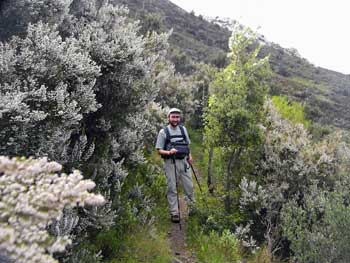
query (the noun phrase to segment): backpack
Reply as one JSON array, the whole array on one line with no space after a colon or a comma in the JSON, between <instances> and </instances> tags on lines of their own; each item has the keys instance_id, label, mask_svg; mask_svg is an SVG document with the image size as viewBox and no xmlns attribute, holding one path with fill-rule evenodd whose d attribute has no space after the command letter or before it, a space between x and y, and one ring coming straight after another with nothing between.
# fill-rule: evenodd
<instances>
[{"instance_id":1,"label":"backpack","mask_svg":"<svg viewBox=\"0 0 350 263\"><path fill-rule=\"evenodd\" d=\"M178 151L175 155L175 159L183 159L187 156L188 156L190 152L189 145L187 138L185 134L183 126L179 125L180 131L181 131L181 135L170 135L170 132L168 126L164 127L164 131L166 135L166 138L165 143L163 149L166 150L168 149L168 145L170 144L171 148L174 148ZM162 155L162 158L167 159L173 158L173 156L171 155ZM181 138L183 139L175 142L171 142L172 137L173 138Z\"/></svg>"}]
</instances>

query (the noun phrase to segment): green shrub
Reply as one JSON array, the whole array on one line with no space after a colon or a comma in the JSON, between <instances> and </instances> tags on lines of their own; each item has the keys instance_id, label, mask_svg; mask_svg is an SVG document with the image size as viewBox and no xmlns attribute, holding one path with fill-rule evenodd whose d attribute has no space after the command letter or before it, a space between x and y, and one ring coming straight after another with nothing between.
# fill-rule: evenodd
<instances>
[{"instance_id":1,"label":"green shrub","mask_svg":"<svg viewBox=\"0 0 350 263\"><path fill-rule=\"evenodd\" d=\"M323 191L313 186L312 193L306 196L305 206L298 206L296 202L289 202L283 210L283 229L288 238L291 242L291 248L294 252L295 258L298 262L322 263L331 262L345 263L350 261L350 208L348 204L349 194L348 196L349 189L338 189L334 192Z\"/></svg>"},{"instance_id":2,"label":"green shrub","mask_svg":"<svg viewBox=\"0 0 350 263\"><path fill-rule=\"evenodd\" d=\"M310 127L310 121L306 120L304 110L304 106L299 103L298 102L289 100L287 97L279 96L273 96L272 99L273 103L277 110L281 115L284 118L290 121L294 124L298 123L302 124L306 127Z\"/></svg>"},{"instance_id":3,"label":"green shrub","mask_svg":"<svg viewBox=\"0 0 350 263\"><path fill-rule=\"evenodd\" d=\"M155 228L145 229L137 226L132 232L126 239L124 245L125 246L118 258L118 260L112 260L108 262L113 263L134 263L141 262L164 263L170 263L172 258L169 244L165 233L158 232Z\"/></svg>"},{"instance_id":4,"label":"green shrub","mask_svg":"<svg viewBox=\"0 0 350 263\"><path fill-rule=\"evenodd\" d=\"M220 234L214 231L210 231L208 234L204 233L202 229L197 225L192 224L190 231L188 235L188 240L190 245L193 249L196 255L198 262L205 263L225 263L238 262L241 258L239 251L239 242L235 236L228 230L225 230Z\"/></svg>"},{"instance_id":5,"label":"green shrub","mask_svg":"<svg viewBox=\"0 0 350 263\"><path fill-rule=\"evenodd\" d=\"M103 254L104 259L111 259L118 256L118 253L121 249L122 243L118 234L118 231L114 229L109 229L111 230L104 231L99 233L96 238L95 245L98 250L98 251L102 251L102 256Z\"/></svg>"}]
</instances>

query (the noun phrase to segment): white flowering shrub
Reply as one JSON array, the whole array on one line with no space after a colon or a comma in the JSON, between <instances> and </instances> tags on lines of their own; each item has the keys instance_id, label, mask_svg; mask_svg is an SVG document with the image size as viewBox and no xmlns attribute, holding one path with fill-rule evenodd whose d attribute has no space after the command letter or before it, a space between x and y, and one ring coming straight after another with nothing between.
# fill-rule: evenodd
<instances>
[{"instance_id":1,"label":"white flowering shrub","mask_svg":"<svg viewBox=\"0 0 350 263\"><path fill-rule=\"evenodd\" d=\"M9 43L0 43L0 94L1 98L0 103L0 153L12 156L19 155L30 156L47 156L64 164L68 161L66 156L71 135L79 128L83 115L97 110L99 106L95 99L94 87L95 79L99 73L99 67L89 58L87 53L79 49L77 40L70 38L64 40L47 25L40 23L38 25L29 25L27 37L23 39L13 38Z\"/></svg>"},{"instance_id":2,"label":"white flowering shrub","mask_svg":"<svg viewBox=\"0 0 350 263\"><path fill-rule=\"evenodd\" d=\"M24 27L28 21L32 22L25 34L20 34L22 38L13 37L0 45L0 154L11 156L45 156L62 164L64 171L70 171L73 167L82 171L85 176L95 182L97 191L105 197L106 201L103 205L91 208L79 208L78 212L66 209L62 217L52 222L50 232L56 235L74 235L74 242L69 252L65 255L60 254L60 260L66 262L81 260L92 261L101 257L97 252L85 247L79 247L79 243L93 241L100 230L107 231L112 225L116 228L125 226L129 217L123 220L123 215L134 215L144 222L151 203L145 195L128 195L135 190L128 184L127 177L130 170L145 162L143 152L145 142L151 142L156 133L153 125L159 119L151 112L152 105L162 86L174 77L173 66L165 59L168 46L168 34L149 33L142 37L139 33L139 23L130 19L126 8L104 4L100 1L82 0L32 0L16 0L12 3L17 6L25 1L27 10L34 10L27 15L19 18ZM33 13L39 14L43 13L43 22L38 21L42 15L32 16ZM137 190L143 191L141 184ZM134 198L131 203L127 198ZM12 10L7 3L8 10Z\"/></svg>"},{"instance_id":3,"label":"white flowering shrub","mask_svg":"<svg viewBox=\"0 0 350 263\"><path fill-rule=\"evenodd\" d=\"M60 218L65 207L69 208L88 205L96 206L104 203L104 198L100 195L98 195L88 192L96 186L91 180L84 180L79 171L75 171L71 174L58 174L63 167L55 162L48 162L45 158L36 160L34 159L11 159L1 156L0 162L0 251L4 251L9 258L15 262L21 263L40 262L46 263L51 262L58 262L51 257L54 252L62 252L70 242L69 235L54 236L50 236L45 228L55 219Z\"/></svg>"},{"instance_id":4,"label":"white flowering shrub","mask_svg":"<svg viewBox=\"0 0 350 263\"><path fill-rule=\"evenodd\" d=\"M88 1L81 1L76 17L68 17L61 29L63 34L74 36L80 42L80 48L87 51L92 59L101 69L101 74L96 80L95 86L97 102L101 105L100 109L85 120L85 130L88 135L88 141L95 143L95 151L105 151L112 152L112 155L106 155L112 158L114 162L124 160L125 165L139 160L143 161L140 153L143 147L143 139L147 132L148 121L143 117L147 111L148 106L155 98L164 79L162 70L169 66L165 61L168 34L153 34L143 37L137 34L139 27L137 22L131 22L127 16L129 11L124 8L104 5L99 9ZM114 145L112 149L107 145ZM85 13L80 12L83 8Z\"/></svg>"},{"instance_id":5,"label":"white flowering shrub","mask_svg":"<svg viewBox=\"0 0 350 263\"><path fill-rule=\"evenodd\" d=\"M344 141L344 135L348 138L348 135L344 134L337 133L336 136L329 137L318 143L310 150L309 155L313 163L311 176L314 180L312 185L303 194L303 198L297 198L290 200L283 207L281 214L283 231L290 241L295 260L302 262L349 262L350 258L350 237L348 233L350 228L350 211L349 202L350 198L349 194L350 190L350 147Z\"/></svg>"},{"instance_id":6,"label":"white flowering shrub","mask_svg":"<svg viewBox=\"0 0 350 263\"><path fill-rule=\"evenodd\" d=\"M305 199L310 193L313 185L317 185L320 190L333 191L336 185L344 180L348 175L349 167L345 165L350 156L348 149L345 144L341 142L341 136L338 134L334 134L321 142L316 143L312 141L306 130L303 126L298 124L294 125L280 117L269 101L266 105L267 114L267 118L265 130L265 142L263 146L262 154L254 173L254 177L242 179L240 185L241 194L240 201L240 208L243 213L250 213L256 224L261 224L267 244L267 248L272 260L274 254L281 249L283 236L281 216L281 212L285 205L290 202L296 205L295 209L305 205Z\"/></svg>"},{"instance_id":7,"label":"white flowering shrub","mask_svg":"<svg viewBox=\"0 0 350 263\"><path fill-rule=\"evenodd\" d=\"M180 107L183 113L183 116L187 121L194 112L196 102L192 93L195 88L194 82L188 76L187 78L179 74L175 74L173 69L167 72L166 69L163 69L162 75L165 75L166 79L162 79L162 84L155 102L159 103L163 108L170 107Z\"/></svg>"}]
</instances>

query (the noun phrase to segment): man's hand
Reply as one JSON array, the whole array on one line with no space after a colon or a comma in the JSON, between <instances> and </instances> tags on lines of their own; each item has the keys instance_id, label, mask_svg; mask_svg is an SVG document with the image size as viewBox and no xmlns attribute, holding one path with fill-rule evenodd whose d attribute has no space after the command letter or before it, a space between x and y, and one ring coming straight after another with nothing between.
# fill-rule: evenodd
<instances>
[{"instance_id":1,"label":"man's hand","mask_svg":"<svg viewBox=\"0 0 350 263\"><path fill-rule=\"evenodd\" d=\"M191 155L190 153L187 159L188 163L191 164L193 163L193 159Z\"/></svg>"},{"instance_id":2,"label":"man's hand","mask_svg":"<svg viewBox=\"0 0 350 263\"><path fill-rule=\"evenodd\" d=\"M170 148L169 155L172 155L176 153L178 151L174 148L172 148L171 150Z\"/></svg>"}]
</instances>

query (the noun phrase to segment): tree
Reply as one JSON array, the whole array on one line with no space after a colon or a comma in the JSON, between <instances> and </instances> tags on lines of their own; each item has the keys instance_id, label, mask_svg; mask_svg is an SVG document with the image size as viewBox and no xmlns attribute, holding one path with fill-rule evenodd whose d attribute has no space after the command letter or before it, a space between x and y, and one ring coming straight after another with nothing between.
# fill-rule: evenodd
<instances>
[{"instance_id":1,"label":"tree","mask_svg":"<svg viewBox=\"0 0 350 263\"><path fill-rule=\"evenodd\" d=\"M142 12L140 12L140 19L142 22L142 27L140 31L141 34L145 35L149 32L153 32L154 31L158 33L160 33L166 31L164 30L163 17L159 14L146 12L142 10Z\"/></svg>"},{"instance_id":2,"label":"tree","mask_svg":"<svg viewBox=\"0 0 350 263\"><path fill-rule=\"evenodd\" d=\"M195 64L196 68L195 73L191 76L191 80L193 83L192 91L192 95L194 102L194 113L191 119L191 126L195 128L203 128L204 123L203 118L204 120L204 109L208 107L209 89L211 84L217 72L216 68L206 64L202 63Z\"/></svg>"},{"instance_id":3,"label":"tree","mask_svg":"<svg viewBox=\"0 0 350 263\"><path fill-rule=\"evenodd\" d=\"M230 40L230 47L231 51L230 55L231 63L222 71L217 75L213 85L213 89L209 99L209 104L205 116L205 136L208 147L219 147L224 154L226 168L224 181L225 185L225 208L227 212L232 212L232 194L235 180L237 183L241 177L239 172L243 165L241 161L242 154L255 147L261 143L261 130L258 125L262 121L263 115L263 105L267 92L267 80L269 73L268 58L259 59L257 56L260 47L256 47L255 38L253 33L249 28L242 31L237 29L233 34ZM250 52L248 48L254 47Z\"/></svg>"}]
</instances>

